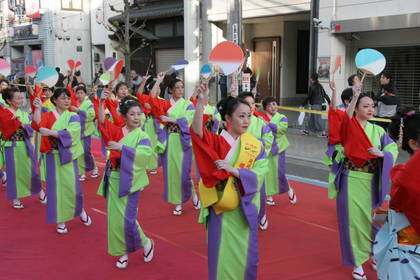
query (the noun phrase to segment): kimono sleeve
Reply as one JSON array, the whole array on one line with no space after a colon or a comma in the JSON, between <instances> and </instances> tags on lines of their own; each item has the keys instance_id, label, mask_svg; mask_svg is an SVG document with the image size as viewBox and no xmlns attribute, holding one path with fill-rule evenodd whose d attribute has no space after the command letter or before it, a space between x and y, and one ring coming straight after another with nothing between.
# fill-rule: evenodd
<instances>
[{"instance_id":1,"label":"kimono sleeve","mask_svg":"<svg viewBox=\"0 0 420 280\"><path fill-rule=\"evenodd\" d=\"M161 99L157 97L153 97L155 98L150 98L150 102L152 109L152 111L154 115L160 123L165 124L165 123L161 121L160 117L163 116L165 116L167 111L171 106L169 101L167 100Z\"/></svg>"},{"instance_id":2,"label":"kimono sleeve","mask_svg":"<svg viewBox=\"0 0 420 280\"><path fill-rule=\"evenodd\" d=\"M274 139L274 137L272 133L271 132L270 126L267 124L265 124L262 129L262 140L264 145L265 153L267 156L271 150Z\"/></svg>"},{"instance_id":3,"label":"kimono sleeve","mask_svg":"<svg viewBox=\"0 0 420 280\"><path fill-rule=\"evenodd\" d=\"M120 179L120 191L119 196L121 197L129 194L139 190L145 186L149 184L148 178L145 172L146 166L153 154L153 152L149 138L145 134L138 142L136 147L132 147L123 145L121 152Z\"/></svg>"},{"instance_id":4,"label":"kimono sleeve","mask_svg":"<svg viewBox=\"0 0 420 280\"><path fill-rule=\"evenodd\" d=\"M260 153L256 159L252 168L251 169L241 168L239 170L239 180L242 187L244 197L251 196L260 190L264 181L265 176L268 171L268 159L264 148L261 148Z\"/></svg>"},{"instance_id":5,"label":"kimono sleeve","mask_svg":"<svg viewBox=\"0 0 420 280\"><path fill-rule=\"evenodd\" d=\"M0 131L1 131L4 138L7 139L12 135L13 135L18 128L22 126L22 124L19 120L15 119L12 119L13 115L8 109L1 109L0 112Z\"/></svg>"},{"instance_id":6,"label":"kimono sleeve","mask_svg":"<svg viewBox=\"0 0 420 280\"><path fill-rule=\"evenodd\" d=\"M230 149L230 145L225 141L223 137L203 129L203 138L201 138L194 132L193 128L190 128L191 134L193 149L201 179L206 187L213 187L221 180L228 178L230 174L223 170L218 170L215 166L214 161L222 159L226 156Z\"/></svg>"},{"instance_id":7,"label":"kimono sleeve","mask_svg":"<svg viewBox=\"0 0 420 280\"><path fill-rule=\"evenodd\" d=\"M120 127L126 126L125 125L125 123L123 119L121 114L118 113L118 101L108 99L105 103L106 108L110 111L113 121L114 124Z\"/></svg>"}]
</instances>

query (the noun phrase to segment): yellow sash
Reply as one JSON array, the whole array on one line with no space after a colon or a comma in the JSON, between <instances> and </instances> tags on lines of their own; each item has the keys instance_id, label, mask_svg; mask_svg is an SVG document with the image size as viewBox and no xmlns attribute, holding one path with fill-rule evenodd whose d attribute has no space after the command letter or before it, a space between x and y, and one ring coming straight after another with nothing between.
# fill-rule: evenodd
<instances>
[{"instance_id":1,"label":"yellow sash","mask_svg":"<svg viewBox=\"0 0 420 280\"><path fill-rule=\"evenodd\" d=\"M218 214L236 209L239 204L239 197L234 184L235 177L231 176L228 179L221 198L219 200L218 197L216 187L207 188L200 179L199 190L202 206L206 208L213 205L214 211ZM262 145L260 141L249 133L245 133L240 136L240 150L238 158L234 166L236 168L244 168L248 169L252 168L257 156L260 154Z\"/></svg>"}]
</instances>

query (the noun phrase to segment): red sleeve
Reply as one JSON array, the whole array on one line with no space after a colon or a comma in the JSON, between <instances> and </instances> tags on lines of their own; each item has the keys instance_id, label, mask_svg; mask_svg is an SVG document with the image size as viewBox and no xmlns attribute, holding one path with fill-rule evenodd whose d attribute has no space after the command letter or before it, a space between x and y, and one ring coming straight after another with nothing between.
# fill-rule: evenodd
<instances>
[{"instance_id":1,"label":"red sleeve","mask_svg":"<svg viewBox=\"0 0 420 280\"><path fill-rule=\"evenodd\" d=\"M106 107L110 112L112 116L114 124L120 127L126 126L125 125L125 123L121 114L118 113L118 108L119 102L115 100L106 99L105 104Z\"/></svg>"},{"instance_id":2,"label":"red sleeve","mask_svg":"<svg viewBox=\"0 0 420 280\"><path fill-rule=\"evenodd\" d=\"M18 128L22 126L21 122L15 119L11 119L13 118L13 114L7 109L4 109L0 110L0 131L1 131L3 135L2 136L3 139L7 139L12 135L13 135Z\"/></svg>"},{"instance_id":3,"label":"red sleeve","mask_svg":"<svg viewBox=\"0 0 420 280\"><path fill-rule=\"evenodd\" d=\"M54 124L56 120L56 119L53 112L46 112L41 114L41 121L38 125L33 119L31 125L37 132L41 128L46 128L51 129ZM48 137L44 136L41 137L41 142L40 151L45 153L46 152L50 152L52 149L50 141Z\"/></svg>"},{"instance_id":4,"label":"red sleeve","mask_svg":"<svg viewBox=\"0 0 420 280\"><path fill-rule=\"evenodd\" d=\"M193 104L195 108L197 106L198 100L199 99L195 98L191 97L190 100Z\"/></svg>"},{"instance_id":5,"label":"red sleeve","mask_svg":"<svg viewBox=\"0 0 420 280\"><path fill-rule=\"evenodd\" d=\"M108 146L109 141L113 141L118 142L124 137L123 135L122 128L114 124L107 119L106 118L104 122L102 125L99 121L98 123L98 127L100 132L101 132L102 138L106 146ZM115 150L111 150L110 155L111 165L114 167L118 166L117 165L117 159L121 158L121 154L120 152Z\"/></svg>"},{"instance_id":6,"label":"red sleeve","mask_svg":"<svg viewBox=\"0 0 420 280\"><path fill-rule=\"evenodd\" d=\"M149 104L151 107L150 102L150 96L145 94L137 93L136 96L141 106L142 111L146 114L150 114L151 111L152 110L144 107L145 104Z\"/></svg>"},{"instance_id":7,"label":"red sleeve","mask_svg":"<svg viewBox=\"0 0 420 280\"><path fill-rule=\"evenodd\" d=\"M74 91L72 87L68 86L67 87L68 91L69 89L71 100L71 106L79 107L79 103L77 99Z\"/></svg>"},{"instance_id":8,"label":"red sleeve","mask_svg":"<svg viewBox=\"0 0 420 280\"><path fill-rule=\"evenodd\" d=\"M254 111L254 116L261 118L268 122L270 122L270 121L269 117L265 114L257 110Z\"/></svg>"},{"instance_id":9,"label":"red sleeve","mask_svg":"<svg viewBox=\"0 0 420 280\"><path fill-rule=\"evenodd\" d=\"M370 154L367 150L373 146L370 141L363 129L354 116L351 120L345 113L341 126L340 135L341 142L344 149L344 153L357 167L361 168L368 160L376 157Z\"/></svg>"},{"instance_id":10,"label":"red sleeve","mask_svg":"<svg viewBox=\"0 0 420 280\"><path fill-rule=\"evenodd\" d=\"M230 145L227 143L223 137L203 129L203 137L202 139L190 128L191 135L193 148L195 157L197 162L197 166L201 177L205 186L209 187L213 187L221 180L228 178L230 174L223 170L218 170L215 165L213 161L224 159L230 149Z\"/></svg>"},{"instance_id":11,"label":"red sleeve","mask_svg":"<svg viewBox=\"0 0 420 280\"><path fill-rule=\"evenodd\" d=\"M330 107L330 109L328 112L328 124L329 134L328 132L329 137L328 141L330 145L335 145L333 144L341 143L340 134L341 125L342 121L346 114L346 112L341 110L335 110Z\"/></svg>"},{"instance_id":12,"label":"red sleeve","mask_svg":"<svg viewBox=\"0 0 420 280\"><path fill-rule=\"evenodd\" d=\"M170 102L168 100L157 98L159 97L153 97L155 98L150 98L152 108L152 112L159 122L165 125L165 123L161 121L160 117L163 116L165 116L167 112L171 106Z\"/></svg>"},{"instance_id":13,"label":"red sleeve","mask_svg":"<svg viewBox=\"0 0 420 280\"><path fill-rule=\"evenodd\" d=\"M420 172L420 152L416 152L408 162L404 165L400 165L393 168L391 172L392 183L391 198L390 206L395 210L404 212L404 213L408 219L418 235L420 235L420 190L418 180L418 175Z\"/></svg>"},{"instance_id":14,"label":"red sleeve","mask_svg":"<svg viewBox=\"0 0 420 280\"><path fill-rule=\"evenodd\" d=\"M92 102L95 112L95 119L97 119L99 114L99 105L100 99L98 97L94 97L92 98Z\"/></svg>"}]
</instances>

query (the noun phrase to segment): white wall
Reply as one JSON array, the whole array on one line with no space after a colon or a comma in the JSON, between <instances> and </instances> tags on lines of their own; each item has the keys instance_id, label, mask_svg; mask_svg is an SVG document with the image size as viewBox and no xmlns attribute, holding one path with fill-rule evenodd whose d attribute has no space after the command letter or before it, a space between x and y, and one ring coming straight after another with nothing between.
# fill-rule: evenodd
<instances>
[{"instance_id":1,"label":"white wall","mask_svg":"<svg viewBox=\"0 0 420 280\"><path fill-rule=\"evenodd\" d=\"M332 13L334 2L336 2L336 18L340 20L353 19L371 17L385 16L402 14L415 13L420 12L420 1L414 0L382 0L384 1L371 0L320 0L320 16L323 11L329 11L325 13L331 15ZM319 18L324 19L323 15ZM328 16L324 17L328 20Z\"/></svg>"},{"instance_id":2,"label":"white wall","mask_svg":"<svg viewBox=\"0 0 420 280\"><path fill-rule=\"evenodd\" d=\"M420 45L420 28L410 28L412 29L391 30L367 32L358 32L359 40L352 39L350 34L345 34L331 35L328 30L319 30L318 45L318 56L331 56L331 65L334 65L334 57L337 55L342 55L342 72L335 75L335 79L337 86L337 91L340 92L347 87L347 77L355 73L357 69L354 64L354 58L359 48L371 48L389 46L397 46ZM329 27L332 20L343 20L385 16L416 13L420 13L420 1L394 0L377 1L373 0L320 0L320 9L319 18L322 22L322 26ZM328 85L324 83L324 87L329 94L330 92ZM334 2L336 2L335 13L333 7Z\"/></svg>"},{"instance_id":3,"label":"white wall","mask_svg":"<svg viewBox=\"0 0 420 280\"><path fill-rule=\"evenodd\" d=\"M293 13L306 12L310 10L310 0L242 0L243 11L242 12L243 18L247 18L260 17L270 16ZM208 11L208 16L210 21L221 21L227 19L227 0L210 0L212 9Z\"/></svg>"}]
</instances>

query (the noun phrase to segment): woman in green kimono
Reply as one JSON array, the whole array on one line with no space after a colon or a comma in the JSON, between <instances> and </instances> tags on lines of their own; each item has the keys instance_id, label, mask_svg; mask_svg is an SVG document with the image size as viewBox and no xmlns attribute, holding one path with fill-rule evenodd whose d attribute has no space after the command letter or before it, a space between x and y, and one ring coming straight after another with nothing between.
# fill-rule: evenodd
<instances>
[{"instance_id":1,"label":"woman in green kimono","mask_svg":"<svg viewBox=\"0 0 420 280\"><path fill-rule=\"evenodd\" d=\"M329 184L329 192L332 197L336 197L338 222L343 265L353 266L353 279L366 279L362 264L369 260L372 252L372 242L378 229L372 223L372 211L381 205L389 191L389 179L390 171L398 155L398 148L396 144L381 127L367 121L374 116L374 102L368 95L360 94L362 85L358 85L355 89L353 97L342 123L340 140L344 150L336 155L332 170L335 175L334 182Z\"/></svg>"},{"instance_id":2,"label":"woman in green kimono","mask_svg":"<svg viewBox=\"0 0 420 280\"><path fill-rule=\"evenodd\" d=\"M220 135L214 134L203 128L202 123L204 104L208 98L208 91L199 94L199 99L191 130L195 155L202 180L199 187L202 206L199 222L206 224L208 248L208 268L210 280L218 279L223 280L256 279L258 264L258 218L260 207L260 192L265 175L268 171L268 163L264 148L261 142L247 131L252 113L249 105L243 100L231 97L219 103L218 108L223 120L227 122L229 129L222 131Z\"/></svg>"},{"instance_id":3,"label":"woman in green kimono","mask_svg":"<svg viewBox=\"0 0 420 280\"><path fill-rule=\"evenodd\" d=\"M254 95L250 92L245 92L239 95L239 97L248 103L251 108L252 114L251 118L251 122L248 128L247 132L251 134L262 142L267 156L269 155L274 138L270 128L262 117L260 112L257 111L255 105L255 99ZM260 223L259 225L261 230L268 230L268 221L265 210L266 193L266 189L265 180L261 190L261 206L259 215L259 219Z\"/></svg>"},{"instance_id":4,"label":"woman in green kimono","mask_svg":"<svg viewBox=\"0 0 420 280\"><path fill-rule=\"evenodd\" d=\"M7 198L13 201L13 207L17 209L25 208L19 199L21 198L40 193L40 196L45 197L45 195L41 188L41 183L38 170L38 164L33 143L33 130L31 126L32 116L20 109L24 101L24 95L16 88L8 88L3 91L3 97L8 106L7 108L0 108L0 129L2 136L5 158L5 167L8 175L7 188Z\"/></svg>"},{"instance_id":5,"label":"woman in green kimono","mask_svg":"<svg viewBox=\"0 0 420 280\"><path fill-rule=\"evenodd\" d=\"M139 103L133 97L125 97L120 101L119 110L126 124L123 128L118 126L105 119L104 103L111 93L105 90L100 99L99 114L99 128L105 143L110 151L103 180L97 193L107 199L108 252L111 256L119 256L116 266L121 269L128 267L128 254L143 248L144 261L149 262L153 259L154 246L153 241L145 235L137 220L140 191L150 183L145 168L152 155L151 143L147 135L140 127L142 114Z\"/></svg>"},{"instance_id":6,"label":"woman in green kimono","mask_svg":"<svg viewBox=\"0 0 420 280\"><path fill-rule=\"evenodd\" d=\"M4 167L4 153L2 145L1 146L2 141L0 138L0 180L4 187L6 187L7 177L7 173L2 170ZM3 79L4 80L0 80L0 108L2 108L6 106L7 105L4 100L2 96L2 93L4 89L8 88L9 84L8 81Z\"/></svg>"},{"instance_id":7,"label":"woman in green kimono","mask_svg":"<svg viewBox=\"0 0 420 280\"><path fill-rule=\"evenodd\" d=\"M87 91L85 87L77 87L75 94L77 99L80 104L78 108L73 106L70 108L74 111L79 115L81 128L81 139L83 147L83 154L78 160L80 177L79 181L84 181L86 178L85 172L92 171L91 178L97 178L99 174L98 173L98 169L91 151L91 137L95 132L94 120L96 116L93 104L90 100L87 95Z\"/></svg>"},{"instance_id":8,"label":"woman in green kimono","mask_svg":"<svg viewBox=\"0 0 420 280\"><path fill-rule=\"evenodd\" d=\"M135 94L140 104L142 110L145 116L145 121L142 129L146 132L150 139L152 146L153 154L148 164L147 169L149 174L153 175L157 174L156 168L160 165L158 161L158 155L156 151L158 136L161 132L163 127L154 115L152 110L150 96L151 98L150 92L154 86L157 81L151 81L148 85L146 90L147 94L144 93L144 89L145 89L148 78L143 76L138 92ZM157 88L157 92L156 96L160 96L160 88Z\"/></svg>"},{"instance_id":9,"label":"woman in green kimono","mask_svg":"<svg viewBox=\"0 0 420 280\"><path fill-rule=\"evenodd\" d=\"M263 107L267 114L265 114L274 139L269 156L268 154L270 170L274 171L267 174L265 185L267 197L266 204L269 205L275 205L275 203L272 196L277 194L288 193L290 203L294 205L297 201L297 198L293 188L291 188L286 176L286 164L285 159L286 149L288 148L289 144L286 134L288 127L288 121L285 115L278 113L277 101L272 97L266 97L263 102Z\"/></svg>"},{"instance_id":10,"label":"woman in green kimono","mask_svg":"<svg viewBox=\"0 0 420 280\"><path fill-rule=\"evenodd\" d=\"M193 184L191 178L192 154L191 138L189 129L194 113L194 106L190 101L183 98L184 94L184 86L181 80L175 79L170 82L168 89L172 96L170 100L159 99L157 96L157 90L164 77L164 73L160 73L152 90L151 97L152 112L165 127L159 135L156 149L161 156L161 161L164 173L164 201L177 205L172 213L175 215L182 215L182 203L188 202L193 192L193 204L195 209L199 209L200 207L198 198L194 191Z\"/></svg>"},{"instance_id":11,"label":"woman in green kimono","mask_svg":"<svg viewBox=\"0 0 420 280\"><path fill-rule=\"evenodd\" d=\"M46 180L48 201L47 204L47 223L57 223L57 233L64 234L68 232L65 222L79 216L84 226L91 226L91 218L88 216L83 207L83 195L79 180L77 159L82 155L83 151L82 145L80 139L80 120L77 114L69 111L70 103L70 92L64 88L57 88L51 98L51 102L56 106L54 111L41 113L42 101L38 96L34 101L35 111L32 126L42 134L40 151L44 154L42 158L45 168L41 170L44 174Z\"/></svg>"}]
</instances>

